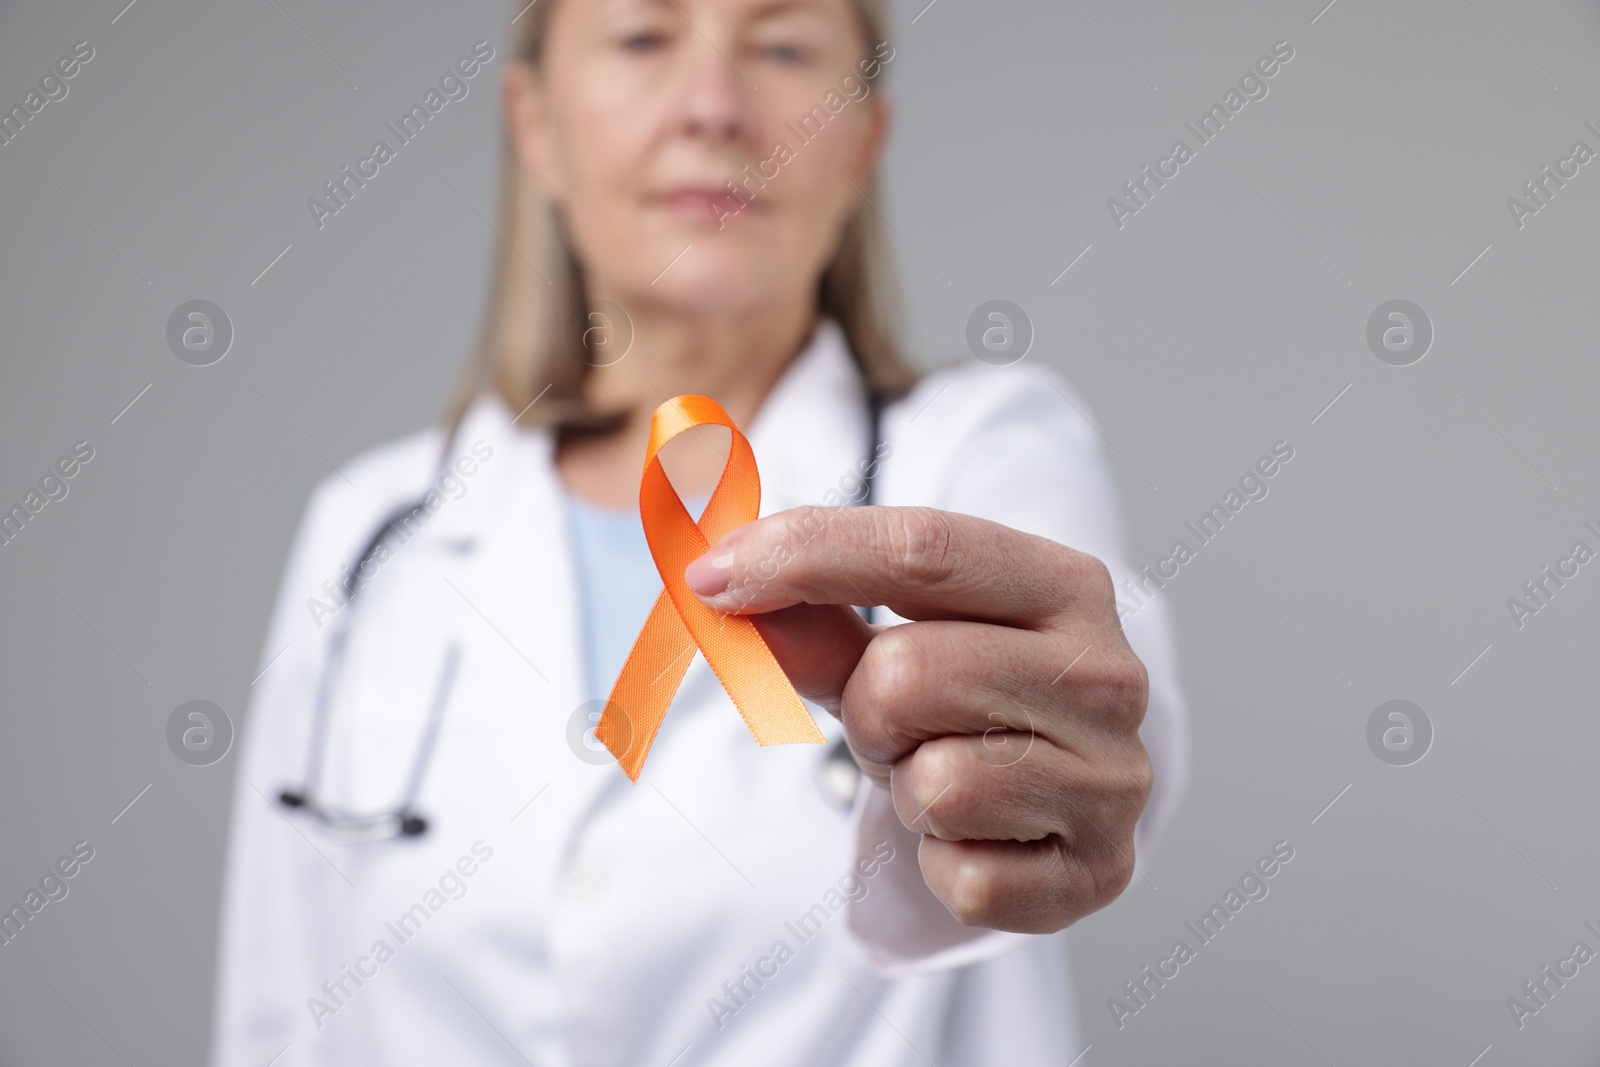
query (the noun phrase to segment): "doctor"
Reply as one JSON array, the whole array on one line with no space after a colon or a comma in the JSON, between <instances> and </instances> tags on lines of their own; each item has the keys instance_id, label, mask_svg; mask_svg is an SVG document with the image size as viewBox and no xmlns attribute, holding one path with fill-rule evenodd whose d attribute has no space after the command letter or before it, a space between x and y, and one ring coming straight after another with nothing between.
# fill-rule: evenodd
<instances>
[{"instance_id":1,"label":"doctor","mask_svg":"<svg viewBox=\"0 0 1600 1067\"><path fill-rule=\"evenodd\" d=\"M314 491L289 559L242 748L226 887L213 1048L216 1067L310 1064L535 1064L541 1067L1064 1065L1081 1051L1058 932L1122 892L1174 807L1184 778L1187 734L1162 602L1118 622L1112 580L1125 578L1117 504L1097 437L1069 386L1040 366L965 364L916 377L899 358L888 317L873 176L888 118L878 80L894 57L877 0L546 0L523 11L502 81L508 148L500 262L482 347L444 424L355 458ZM830 743L758 747L702 657L695 655L635 785L594 741L591 726L661 584L640 529L636 500L651 412L681 392L714 396L746 431L760 467L763 517L734 531L688 568L688 581L710 606L751 616ZM705 504L725 463L727 433L685 433L662 453L667 472L693 512Z\"/></svg>"}]
</instances>

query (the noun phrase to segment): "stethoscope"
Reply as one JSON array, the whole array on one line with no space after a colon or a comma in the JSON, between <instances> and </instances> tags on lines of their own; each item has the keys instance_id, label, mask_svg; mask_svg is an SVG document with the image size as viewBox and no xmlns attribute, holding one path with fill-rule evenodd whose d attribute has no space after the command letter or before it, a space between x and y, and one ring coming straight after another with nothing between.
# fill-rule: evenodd
<instances>
[{"instance_id":1,"label":"stethoscope","mask_svg":"<svg viewBox=\"0 0 1600 1067\"><path fill-rule=\"evenodd\" d=\"M304 786L280 791L278 801L285 808L301 811L318 821L327 833L355 844L425 834L430 823L414 806L431 759L461 658L460 644L453 641L446 649L424 726L397 804L388 809L367 814L343 810L318 801L327 743L331 696L341 672L354 615L355 599L362 586L361 576L399 524L425 505L430 492L393 510L373 532L341 581L343 605L333 624L326 657L315 691ZM861 773L843 738L832 744L818 768L818 784L823 794L848 811L859 787ZM871 392L866 397L869 429L867 458L861 472L863 505L874 504L883 397ZM441 455L438 473L444 474L455 439L454 430ZM875 608L868 605L862 612L869 625L874 621Z\"/></svg>"},{"instance_id":2,"label":"stethoscope","mask_svg":"<svg viewBox=\"0 0 1600 1067\"><path fill-rule=\"evenodd\" d=\"M329 638L326 658L315 690L307 766L302 789L282 789L277 800L285 807L302 811L320 822L328 833L354 843L423 835L429 826L426 819L415 810L415 800L421 788L460 661L460 644L452 641L447 647L422 732L397 805L390 809L371 813L356 813L335 808L318 800L327 742L331 697L342 669L361 576L390 535L396 532L400 523L426 505L426 494L394 510L370 537L341 581L343 605ZM442 455L439 473L444 471L454 440L453 435Z\"/></svg>"}]
</instances>

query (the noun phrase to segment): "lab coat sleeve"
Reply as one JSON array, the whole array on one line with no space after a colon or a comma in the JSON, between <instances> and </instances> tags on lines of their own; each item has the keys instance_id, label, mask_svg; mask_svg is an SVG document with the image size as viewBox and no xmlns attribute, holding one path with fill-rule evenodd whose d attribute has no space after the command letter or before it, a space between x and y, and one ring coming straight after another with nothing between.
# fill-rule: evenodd
<instances>
[{"instance_id":1,"label":"lab coat sleeve","mask_svg":"<svg viewBox=\"0 0 1600 1067\"><path fill-rule=\"evenodd\" d=\"M329 481L312 493L286 566L243 728L235 781L222 910L211 1053L211 1067L259 1067L275 1060L274 1067L324 1062L306 1000L319 994L323 978L315 961L318 901L345 889L341 877L287 818L274 799L284 787L301 785L313 687L322 661L322 639L330 622L325 615L319 628L307 600L331 604L321 584L335 575L342 538L332 536L335 488Z\"/></svg>"},{"instance_id":2,"label":"lab coat sleeve","mask_svg":"<svg viewBox=\"0 0 1600 1067\"><path fill-rule=\"evenodd\" d=\"M1120 505L1099 432L1089 420L1083 401L1061 376L1043 367L980 367L930 376L904 404L920 417L903 428L888 424L897 453L942 455L941 485L929 503L944 510L979 516L1090 553L1105 562L1119 589L1135 572L1127 562ZM927 890L915 858L919 836L901 826L888 791L873 784L856 798L857 855L864 859L880 841L888 840L909 862L885 864L880 883L851 910L850 927L869 964L882 975L895 977L958 966L994 957L1038 936L962 927ZM1187 776L1188 746L1187 719L1165 601L1157 597L1123 619L1124 632L1149 673L1149 704L1139 733L1154 766L1154 789L1135 830L1135 862L1142 871L1180 798ZM932 402L949 405L942 413Z\"/></svg>"}]
</instances>

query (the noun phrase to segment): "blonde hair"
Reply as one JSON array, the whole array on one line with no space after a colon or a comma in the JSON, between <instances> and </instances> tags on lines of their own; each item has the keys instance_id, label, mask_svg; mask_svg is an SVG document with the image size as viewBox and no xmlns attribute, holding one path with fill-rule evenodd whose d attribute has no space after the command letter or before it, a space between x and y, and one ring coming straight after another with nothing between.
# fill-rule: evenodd
<instances>
[{"instance_id":1,"label":"blonde hair","mask_svg":"<svg viewBox=\"0 0 1600 1067\"><path fill-rule=\"evenodd\" d=\"M507 135L502 148L499 248L488 302L474 351L454 389L446 411L446 425L452 432L475 400L486 391L497 391L512 412L527 412L524 426L615 426L617 415L590 410L581 392L590 363L581 339L588 324L582 269L557 213L526 176ZM819 314L838 321L871 394L882 397L902 396L918 375L904 360L896 340L900 312L899 295L876 211L871 205L881 202L876 174L869 181L863 201L845 227L833 260L821 277L817 297ZM552 0L543 0L524 13L511 60L539 66ZM855 0L868 46L885 39L886 17L884 0Z\"/></svg>"}]
</instances>

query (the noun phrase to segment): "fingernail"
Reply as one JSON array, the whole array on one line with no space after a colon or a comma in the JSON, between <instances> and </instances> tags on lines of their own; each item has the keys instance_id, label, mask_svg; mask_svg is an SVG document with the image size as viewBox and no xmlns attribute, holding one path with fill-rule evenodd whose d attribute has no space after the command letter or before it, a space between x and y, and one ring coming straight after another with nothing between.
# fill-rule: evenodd
<instances>
[{"instance_id":1,"label":"fingernail","mask_svg":"<svg viewBox=\"0 0 1600 1067\"><path fill-rule=\"evenodd\" d=\"M694 560L685 570L684 577L689 588L700 596L713 597L725 591L731 579L734 556L733 551L719 551L713 550Z\"/></svg>"}]
</instances>

